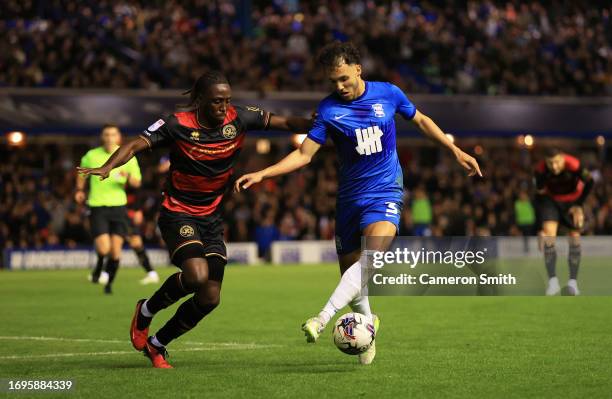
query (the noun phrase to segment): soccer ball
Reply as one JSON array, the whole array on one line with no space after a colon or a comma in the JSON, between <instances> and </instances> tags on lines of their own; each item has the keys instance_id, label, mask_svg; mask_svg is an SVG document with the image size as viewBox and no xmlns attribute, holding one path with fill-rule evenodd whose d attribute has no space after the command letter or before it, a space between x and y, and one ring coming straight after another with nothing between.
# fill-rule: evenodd
<instances>
[{"instance_id":1,"label":"soccer ball","mask_svg":"<svg viewBox=\"0 0 612 399\"><path fill-rule=\"evenodd\" d=\"M334 342L338 349L343 352L350 355L357 355L368 350L374 341L375 337L375 333L371 318L359 313L348 313L341 316L335 323L332 333Z\"/></svg>"}]
</instances>

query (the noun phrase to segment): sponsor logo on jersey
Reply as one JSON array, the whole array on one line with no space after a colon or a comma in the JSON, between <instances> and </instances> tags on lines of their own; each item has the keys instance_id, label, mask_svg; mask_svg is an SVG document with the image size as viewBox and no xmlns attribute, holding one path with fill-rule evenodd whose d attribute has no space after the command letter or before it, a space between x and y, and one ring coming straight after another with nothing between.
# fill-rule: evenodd
<instances>
[{"instance_id":1,"label":"sponsor logo on jersey","mask_svg":"<svg viewBox=\"0 0 612 399\"><path fill-rule=\"evenodd\" d=\"M227 124L229 125L225 125L222 130L222 134L225 138L229 139L232 139L236 137L237 131L236 127L232 124Z\"/></svg>"},{"instance_id":2,"label":"sponsor logo on jersey","mask_svg":"<svg viewBox=\"0 0 612 399\"><path fill-rule=\"evenodd\" d=\"M355 148L360 155L370 155L374 153L382 152L382 145L381 138L383 135L383 133L378 126L371 126L366 128L361 128L355 129L356 137L358 145Z\"/></svg>"},{"instance_id":3,"label":"sponsor logo on jersey","mask_svg":"<svg viewBox=\"0 0 612 399\"><path fill-rule=\"evenodd\" d=\"M372 105L372 108L374 112L375 116L380 118L385 117L385 114L384 109L382 104L378 103Z\"/></svg>"},{"instance_id":4,"label":"sponsor logo on jersey","mask_svg":"<svg viewBox=\"0 0 612 399\"><path fill-rule=\"evenodd\" d=\"M161 119L160 119L154 123L147 128L147 129L149 132L153 132L157 130L163 125L166 123Z\"/></svg>"},{"instance_id":5,"label":"sponsor logo on jersey","mask_svg":"<svg viewBox=\"0 0 612 399\"><path fill-rule=\"evenodd\" d=\"M192 131L191 134L191 139L195 141L199 141L200 135L200 133L196 131Z\"/></svg>"},{"instance_id":6,"label":"sponsor logo on jersey","mask_svg":"<svg viewBox=\"0 0 612 399\"><path fill-rule=\"evenodd\" d=\"M343 118L348 115L350 114L348 113L344 113L346 114L339 114L341 115L336 114L334 117L335 120L339 120Z\"/></svg>"},{"instance_id":7,"label":"sponsor logo on jersey","mask_svg":"<svg viewBox=\"0 0 612 399\"><path fill-rule=\"evenodd\" d=\"M194 231L193 227L188 225L184 225L180 228L179 232L181 236L185 237L189 237L193 236L195 232Z\"/></svg>"}]
</instances>

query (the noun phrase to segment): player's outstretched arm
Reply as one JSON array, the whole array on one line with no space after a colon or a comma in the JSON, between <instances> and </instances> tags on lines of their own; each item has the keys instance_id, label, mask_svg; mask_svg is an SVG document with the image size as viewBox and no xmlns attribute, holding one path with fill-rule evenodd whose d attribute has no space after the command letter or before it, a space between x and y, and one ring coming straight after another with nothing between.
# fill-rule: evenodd
<instances>
[{"instance_id":1,"label":"player's outstretched arm","mask_svg":"<svg viewBox=\"0 0 612 399\"><path fill-rule=\"evenodd\" d=\"M282 116L272 115L270 119L269 128L274 130L278 130L289 131L299 133L307 133L311 128L313 123L312 119L308 119L300 117L288 116L289 117Z\"/></svg>"},{"instance_id":2,"label":"player's outstretched arm","mask_svg":"<svg viewBox=\"0 0 612 399\"><path fill-rule=\"evenodd\" d=\"M482 176L479 166L475 158L464 152L450 141L446 135L436 124L432 119L417 110L412 120L423 134L451 150L455 156L458 163L467 170L469 171L469 176L477 175Z\"/></svg>"},{"instance_id":3,"label":"player's outstretched arm","mask_svg":"<svg viewBox=\"0 0 612 399\"><path fill-rule=\"evenodd\" d=\"M145 149L149 148L149 144L143 138L139 137L124 145L120 146L102 166L97 168L87 168L77 167L77 172L85 176L92 175L96 175L100 176L100 180L106 179L111 171L115 168L121 166L127 162L137 153Z\"/></svg>"},{"instance_id":4,"label":"player's outstretched arm","mask_svg":"<svg viewBox=\"0 0 612 399\"><path fill-rule=\"evenodd\" d=\"M246 189L253 185L262 181L263 179L277 176L289 173L302 167L310 163L313 156L319 149L321 145L310 139L306 138L299 148L292 152L276 164L257 172L246 174L239 178L235 183L234 188L235 192L240 192L241 189Z\"/></svg>"}]
</instances>

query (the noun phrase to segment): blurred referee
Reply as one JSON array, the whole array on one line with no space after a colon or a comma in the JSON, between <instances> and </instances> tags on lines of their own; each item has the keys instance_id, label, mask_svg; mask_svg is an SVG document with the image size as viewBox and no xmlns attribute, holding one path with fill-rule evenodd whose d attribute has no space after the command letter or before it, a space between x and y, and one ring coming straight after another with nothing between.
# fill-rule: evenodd
<instances>
[{"instance_id":1,"label":"blurred referee","mask_svg":"<svg viewBox=\"0 0 612 399\"><path fill-rule=\"evenodd\" d=\"M89 177L89 192L87 196L85 190L87 179L79 174L76 181L75 201L81 205L87 197L87 204L91 210L90 217L91 230L98 259L96 266L91 276L91 282L105 284L104 292L108 294L112 293L112 284L119 266L121 252L124 239L128 232L128 218L126 209L127 197L125 190L126 183L133 187L139 187L141 183L141 172L135 157L122 166L112 170L107 180L101 180L96 176ZM80 166L88 168L102 166L119 146L121 139L121 134L117 125L107 124L102 129L101 137L102 145L87 152L81 160Z\"/></svg>"}]
</instances>

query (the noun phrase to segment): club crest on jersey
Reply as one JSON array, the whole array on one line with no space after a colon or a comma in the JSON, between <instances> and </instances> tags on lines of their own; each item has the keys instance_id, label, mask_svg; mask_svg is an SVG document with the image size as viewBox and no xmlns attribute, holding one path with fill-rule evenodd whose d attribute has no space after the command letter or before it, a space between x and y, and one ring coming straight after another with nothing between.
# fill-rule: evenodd
<instances>
[{"instance_id":1,"label":"club crest on jersey","mask_svg":"<svg viewBox=\"0 0 612 399\"><path fill-rule=\"evenodd\" d=\"M199 141L200 135L200 133L196 131L192 131L191 134L191 139L195 141Z\"/></svg>"},{"instance_id":2,"label":"club crest on jersey","mask_svg":"<svg viewBox=\"0 0 612 399\"><path fill-rule=\"evenodd\" d=\"M375 116L380 118L385 117L385 114L384 109L382 104L378 103L372 105L372 108L374 112Z\"/></svg>"},{"instance_id":3,"label":"club crest on jersey","mask_svg":"<svg viewBox=\"0 0 612 399\"><path fill-rule=\"evenodd\" d=\"M180 228L179 232L181 236L185 237L189 237L193 236L195 232L194 231L193 227L188 225L184 225Z\"/></svg>"},{"instance_id":4,"label":"club crest on jersey","mask_svg":"<svg viewBox=\"0 0 612 399\"><path fill-rule=\"evenodd\" d=\"M232 124L228 124L223 127L222 132L223 137L227 138L228 139L232 139L236 137L237 131L236 127Z\"/></svg>"}]
</instances>

